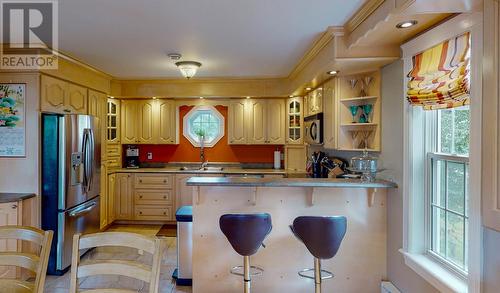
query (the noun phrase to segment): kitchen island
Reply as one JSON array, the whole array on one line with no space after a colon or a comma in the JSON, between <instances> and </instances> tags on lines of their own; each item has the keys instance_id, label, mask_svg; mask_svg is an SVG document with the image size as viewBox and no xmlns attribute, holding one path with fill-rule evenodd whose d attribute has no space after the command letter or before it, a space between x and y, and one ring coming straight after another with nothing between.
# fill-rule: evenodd
<instances>
[{"instance_id":1,"label":"kitchen island","mask_svg":"<svg viewBox=\"0 0 500 293\"><path fill-rule=\"evenodd\" d=\"M313 281L299 277L297 271L313 267L313 258L304 245L294 237L290 231L289 226L297 216L312 215L318 216L343 215L347 217L347 232L339 251L333 259L323 261L323 268L333 272L335 277L323 283L323 292L380 292L380 283L386 276L386 188L397 188L396 183L380 180L366 183L353 179L272 178L208 177L193 177L187 181L187 185L193 187L193 292L237 292L242 290L242 277L229 274L229 270L234 266L242 264L242 257L235 252L219 228L219 219L221 215L229 213L250 213L265 212L271 214L273 226L272 233L265 239L266 248L261 248L251 259L251 264L264 268L264 274L254 278L252 285L254 292L311 292L314 287Z\"/></svg>"}]
</instances>

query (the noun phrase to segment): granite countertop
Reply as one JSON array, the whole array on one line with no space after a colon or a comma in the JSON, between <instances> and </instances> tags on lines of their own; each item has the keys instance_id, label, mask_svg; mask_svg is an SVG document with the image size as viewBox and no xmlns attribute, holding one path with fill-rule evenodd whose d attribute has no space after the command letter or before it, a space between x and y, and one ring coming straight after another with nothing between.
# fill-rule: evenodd
<instances>
[{"instance_id":1,"label":"granite countertop","mask_svg":"<svg viewBox=\"0 0 500 293\"><path fill-rule=\"evenodd\" d=\"M201 170L193 168L194 169L183 170L179 167L175 167L171 167L151 168L126 168L112 169L107 173L162 173L185 174L248 174L250 175L255 174L272 175L301 174L305 174L305 172L290 171L283 169L257 168L249 168L225 167L221 170Z\"/></svg>"},{"instance_id":2,"label":"granite countertop","mask_svg":"<svg viewBox=\"0 0 500 293\"><path fill-rule=\"evenodd\" d=\"M338 188L398 188L397 184L389 181L381 180L376 180L372 182L363 182L359 179L324 178L254 178L232 177L192 177L187 182L187 186L225 186L248 187L315 187Z\"/></svg>"},{"instance_id":3,"label":"granite countertop","mask_svg":"<svg viewBox=\"0 0 500 293\"><path fill-rule=\"evenodd\" d=\"M0 203L16 202L34 197L35 197L35 194L33 193L4 193L0 192Z\"/></svg>"}]
</instances>

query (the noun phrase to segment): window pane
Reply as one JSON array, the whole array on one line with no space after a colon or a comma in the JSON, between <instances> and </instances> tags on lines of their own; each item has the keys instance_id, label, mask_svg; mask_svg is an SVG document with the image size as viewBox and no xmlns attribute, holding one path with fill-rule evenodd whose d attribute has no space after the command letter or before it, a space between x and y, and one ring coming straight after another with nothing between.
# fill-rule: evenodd
<instances>
[{"instance_id":1,"label":"window pane","mask_svg":"<svg viewBox=\"0 0 500 293\"><path fill-rule=\"evenodd\" d=\"M470 111L469 111L468 107L464 109L462 108L455 110L455 125L454 146L456 154L463 155L469 155L469 142L470 122L469 115Z\"/></svg>"},{"instance_id":2,"label":"window pane","mask_svg":"<svg viewBox=\"0 0 500 293\"><path fill-rule=\"evenodd\" d=\"M464 236L465 238L464 229L464 218L454 214L450 212L447 212L447 258L453 262L461 267L464 267Z\"/></svg>"},{"instance_id":3,"label":"window pane","mask_svg":"<svg viewBox=\"0 0 500 293\"><path fill-rule=\"evenodd\" d=\"M440 138L441 138L440 143L441 149L440 147L440 152L445 153L452 153L453 143L453 119L452 114L453 116L452 110L440 110Z\"/></svg>"},{"instance_id":4,"label":"window pane","mask_svg":"<svg viewBox=\"0 0 500 293\"><path fill-rule=\"evenodd\" d=\"M465 201L465 166L463 163L449 162L447 164L447 191L448 200L447 204L447 208L458 213L463 214L465 213L465 209L464 205Z\"/></svg>"},{"instance_id":5,"label":"window pane","mask_svg":"<svg viewBox=\"0 0 500 293\"><path fill-rule=\"evenodd\" d=\"M446 169L445 165L446 165L445 161L439 160L433 160L435 163L433 182L434 186L433 188L434 192L433 193L432 200L433 204L437 205L444 208L446 200L446 184L445 180L446 176L445 174Z\"/></svg>"},{"instance_id":6,"label":"window pane","mask_svg":"<svg viewBox=\"0 0 500 293\"><path fill-rule=\"evenodd\" d=\"M469 106L452 109L440 110L438 115L439 119L439 152L449 154L468 155L469 151L470 113Z\"/></svg>"},{"instance_id":7,"label":"window pane","mask_svg":"<svg viewBox=\"0 0 500 293\"><path fill-rule=\"evenodd\" d=\"M441 209L436 207L432 207L432 250L440 255L445 256L446 254L445 250L446 246L446 240L445 236L446 230L446 226L445 222L446 220L445 215L445 211Z\"/></svg>"}]
</instances>

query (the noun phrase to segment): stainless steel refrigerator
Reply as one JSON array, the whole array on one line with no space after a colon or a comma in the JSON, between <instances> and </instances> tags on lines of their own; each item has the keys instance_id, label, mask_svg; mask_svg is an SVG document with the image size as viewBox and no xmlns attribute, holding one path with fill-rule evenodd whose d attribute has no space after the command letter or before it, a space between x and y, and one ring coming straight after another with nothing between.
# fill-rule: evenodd
<instances>
[{"instance_id":1,"label":"stainless steel refrigerator","mask_svg":"<svg viewBox=\"0 0 500 293\"><path fill-rule=\"evenodd\" d=\"M100 219L99 205L100 185L100 147L99 122L96 117L85 115L70 115L42 114L42 210L42 229L47 230L53 230L55 235L51 250L48 270L49 274L62 274L70 267L73 235L77 233L91 233L99 231Z\"/></svg>"}]
</instances>

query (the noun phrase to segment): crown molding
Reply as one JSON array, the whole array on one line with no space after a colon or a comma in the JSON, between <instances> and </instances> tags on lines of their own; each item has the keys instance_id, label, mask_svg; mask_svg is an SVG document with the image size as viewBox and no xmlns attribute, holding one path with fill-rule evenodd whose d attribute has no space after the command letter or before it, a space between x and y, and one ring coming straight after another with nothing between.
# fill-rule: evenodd
<instances>
[{"instance_id":1,"label":"crown molding","mask_svg":"<svg viewBox=\"0 0 500 293\"><path fill-rule=\"evenodd\" d=\"M370 0L364 4L346 23L344 26L345 30L349 33L353 31L362 23L381 5L386 1L384 0Z\"/></svg>"},{"instance_id":2,"label":"crown molding","mask_svg":"<svg viewBox=\"0 0 500 293\"><path fill-rule=\"evenodd\" d=\"M332 39L336 36L340 36L344 35L344 28L340 26L332 26L327 28L327 29L313 44L306 53L299 61L292 71L288 76L288 79L293 79L303 70L305 66L319 54L323 48L329 44Z\"/></svg>"}]
</instances>

